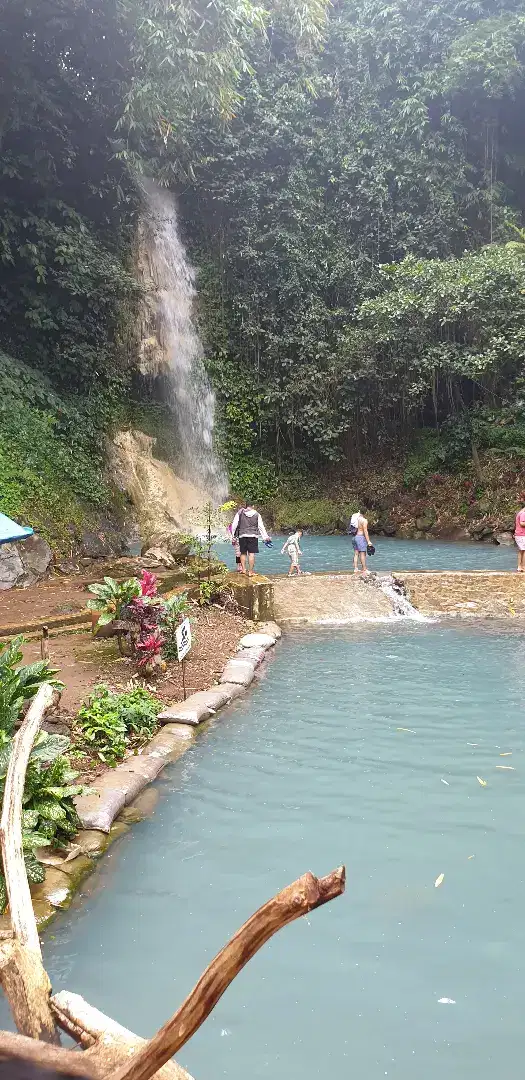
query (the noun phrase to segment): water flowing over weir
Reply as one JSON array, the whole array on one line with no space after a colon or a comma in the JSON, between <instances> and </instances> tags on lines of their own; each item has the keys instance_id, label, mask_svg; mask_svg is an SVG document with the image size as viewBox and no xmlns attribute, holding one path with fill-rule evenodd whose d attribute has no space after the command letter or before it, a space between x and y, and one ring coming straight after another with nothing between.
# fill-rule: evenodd
<instances>
[{"instance_id":1,"label":"water flowing over weir","mask_svg":"<svg viewBox=\"0 0 525 1080\"><path fill-rule=\"evenodd\" d=\"M195 272L189 263L180 235L177 210L173 194L148 180L142 181L146 210L142 224L141 268L145 277L150 279L153 295L149 300L149 335L143 343L142 371L147 374L162 374L167 378L170 391L170 401L177 429L179 461L177 472L217 503L223 501L227 493L227 479L214 449L213 440L215 399L203 364L203 347L194 324L193 311L196 297Z\"/></svg>"},{"instance_id":2,"label":"water flowing over weir","mask_svg":"<svg viewBox=\"0 0 525 1080\"><path fill-rule=\"evenodd\" d=\"M392 575L359 575L341 573L337 575L329 574L305 575L299 578L274 579L274 595L275 615L279 622L293 624L340 625L363 622L383 622L401 618L419 621L428 621L413 606L405 594L404 586Z\"/></svg>"}]
</instances>

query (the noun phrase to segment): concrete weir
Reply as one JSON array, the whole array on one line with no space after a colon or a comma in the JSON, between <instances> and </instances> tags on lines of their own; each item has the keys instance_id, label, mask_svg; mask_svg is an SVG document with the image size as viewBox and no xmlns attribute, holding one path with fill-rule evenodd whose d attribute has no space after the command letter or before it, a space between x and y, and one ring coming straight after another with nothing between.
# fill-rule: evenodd
<instances>
[{"instance_id":1,"label":"concrete weir","mask_svg":"<svg viewBox=\"0 0 525 1080\"><path fill-rule=\"evenodd\" d=\"M274 614L280 625L323 624L328 625L364 621L381 621L399 617L399 613L392 601L391 586L383 593L386 583L394 581L396 587L400 587L413 611L401 612L407 617L490 617L495 618L525 616L525 575L504 571L431 571L421 572L403 571L384 574L355 575L351 573L329 574L319 573L296 578L275 578L273 585Z\"/></svg>"}]
</instances>

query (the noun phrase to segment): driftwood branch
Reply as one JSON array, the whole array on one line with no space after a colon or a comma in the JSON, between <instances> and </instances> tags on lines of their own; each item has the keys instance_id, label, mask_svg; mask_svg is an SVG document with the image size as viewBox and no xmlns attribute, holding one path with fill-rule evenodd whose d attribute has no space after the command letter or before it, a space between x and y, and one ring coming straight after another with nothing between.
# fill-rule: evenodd
<instances>
[{"instance_id":1,"label":"driftwood branch","mask_svg":"<svg viewBox=\"0 0 525 1080\"><path fill-rule=\"evenodd\" d=\"M84 1000L80 995L66 991L60 991L51 998L51 1005L59 1026L84 1047L85 1051L81 1056L90 1070L92 1061L96 1071L104 1077L109 1076L146 1045L146 1041L120 1025ZM158 1072L158 1080L192 1080L191 1076L176 1062L170 1061Z\"/></svg>"},{"instance_id":2,"label":"driftwood branch","mask_svg":"<svg viewBox=\"0 0 525 1080\"><path fill-rule=\"evenodd\" d=\"M187 998L173 1016L131 1061L112 1074L111 1080L149 1080L191 1037L211 1012L229 985L255 953L279 930L292 921L342 894L345 886L345 868L341 867L319 880L309 872L284 889L257 911L239 930L211 962Z\"/></svg>"},{"instance_id":3,"label":"driftwood branch","mask_svg":"<svg viewBox=\"0 0 525 1080\"><path fill-rule=\"evenodd\" d=\"M41 1042L26 1036L0 1030L0 1058L17 1059L32 1062L41 1067L49 1070L81 1077L92 1077L96 1080L102 1075L96 1069L96 1063L86 1061L86 1055L79 1053L75 1050L68 1050Z\"/></svg>"},{"instance_id":4,"label":"driftwood branch","mask_svg":"<svg viewBox=\"0 0 525 1080\"><path fill-rule=\"evenodd\" d=\"M22 803L26 771L33 743L40 728L45 712L53 702L54 691L50 684L45 683L39 689L14 739L5 782L5 787L0 825L0 840L11 921L16 938L41 956L40 944L25 867L22 843Z\"/></svg>"},{"instance_id":5,"label":"driftwood branch","mask_svg":"<svg viewBox=\"0 0 525 1080\"><path fill-rule=\"evenodd\" d=\"M0 979L18 1029L25 1035L51 1043L59 1043L59 1037L49 1002L50 982L43 966L38 932L25 867L22 840L22 808L26 771L33 743L41 725L45 711L53 703L54 691L50 684L46 683L40 687L14 739L6 777L0 825L0 843L14 940L0 945Z\"/></svg>"}]
</instances>

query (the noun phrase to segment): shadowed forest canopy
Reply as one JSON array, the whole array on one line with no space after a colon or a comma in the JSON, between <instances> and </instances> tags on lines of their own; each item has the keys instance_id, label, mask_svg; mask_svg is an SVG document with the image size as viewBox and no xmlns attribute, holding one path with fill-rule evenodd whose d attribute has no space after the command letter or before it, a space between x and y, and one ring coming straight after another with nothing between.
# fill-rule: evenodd
<instances>
[{"instance_id":1,"label":"shadowed forest canopy","mask_svg":"<svg viewBox=\"0 0 525 1080\"><path fill-rule=\"evenodd\" d=\"M140 295L133 264L141 171L157 176L179 193L188 246L199 271L199 317L219 406L219 434L235 491L249 483L259 497L272 492L277 470L354 463L378 449L388 455L408 446L421 427L466 433L465 446L495 409L521 431L524 346L525 262L521 228L524 210L525 17L521 0L335 0L276 1L269 7L244 0L38 0L0 0L0 346L11 360L0 364L0 482L9 495L7 512L35 511L34 483L20 487L20 463L36 457L32 429L49 458L48 438L74 451L83 468L68 475L68 496L97 504L108 496L100 482L104 433L129 418L130 386L143 403L156 389L136 380L136 316ZM23 381L28 365L32 372L19 399L13 392L13 371Z\"/></svg>"}]
</instances>

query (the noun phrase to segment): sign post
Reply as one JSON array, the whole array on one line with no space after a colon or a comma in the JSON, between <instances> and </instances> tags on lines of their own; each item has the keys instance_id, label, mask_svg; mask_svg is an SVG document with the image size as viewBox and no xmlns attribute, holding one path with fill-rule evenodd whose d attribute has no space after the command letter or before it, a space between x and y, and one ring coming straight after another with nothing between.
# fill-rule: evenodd
<instances>
[{"instance_id":1,"label":"sign post","mask_svg":"<svg viewBox=\"0 0 525 1080\"><path fill-rule=\"evenodd\" d=\"M186 700L185 671L185 659L191 648L192 642L190 620L186 617L176 629L176 643L178 660L182 665L182 673L183 699Z\"/></svg>"}]
</instances>

